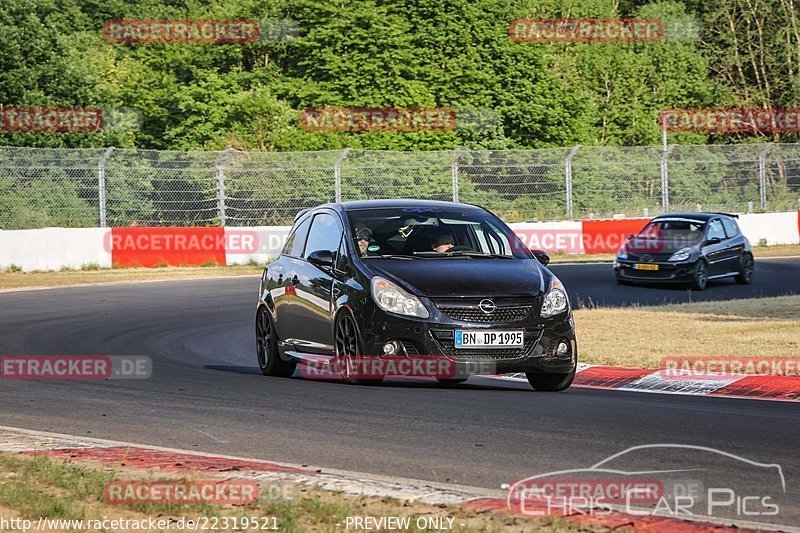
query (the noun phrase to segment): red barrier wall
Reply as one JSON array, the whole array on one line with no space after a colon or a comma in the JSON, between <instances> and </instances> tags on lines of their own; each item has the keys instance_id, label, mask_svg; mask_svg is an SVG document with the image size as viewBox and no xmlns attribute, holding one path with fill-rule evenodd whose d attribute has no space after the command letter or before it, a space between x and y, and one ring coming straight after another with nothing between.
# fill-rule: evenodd
<instances>
[{"instance_id":1,"label":"red barrier wall","mask_svg":"<svg viewBox=\"0 0 800 533\"><path fill-rule=\"evenodd\" d=\"M638 234L641 230L650 220L649 218L634 219L582 220L582 236L585 254L616 253L622 245L627 241L626 234Z\"/></svg>"},{"instance_id":2,"label":"red barrier wall","mask_svg":"<svg viewBox=\"0 0 800 533\"><path fill-rule=\"evenodd\" d=\"M194 266L212 263L222 265L226 264L224 227L130 227L128 228L113 228L104 236L104 247L112 252L112 266L129 267L150 267L167 264L171 266L190 265Z\"/></svg>"}]
</instances>

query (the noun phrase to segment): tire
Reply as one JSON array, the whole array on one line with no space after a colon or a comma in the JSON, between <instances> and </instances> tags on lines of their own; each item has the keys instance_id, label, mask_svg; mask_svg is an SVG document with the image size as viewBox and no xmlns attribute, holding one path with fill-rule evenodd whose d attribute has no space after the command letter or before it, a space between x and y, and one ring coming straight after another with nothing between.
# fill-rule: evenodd
<instances>
[{"instance_id":1,"label":"tire","mask_svg":"<svg viewBox=\"0 0 800 533\"><path fill-rule=\"evenodd\" d=\"M335 351L334 366L343 380L349 384L379 385L384 379L360 379L353 377L362 353L360 336L353 318L349 312L343 311L337 317L334 327L334 341Z\"/></svg>"},{"instance_id":2,"label":"tire","mask_svg":"<svg viewBox=\"0 0 800 533\"><path fill-rule=\"evenodd\" d=\"M438 383L445 387L452 388L456 387L461 384L467 381L467 378L448 379L442 378L437 378Z\"/></svg>"},{"instance_id":3,"label":"tire","mask_svg":"<svg viewBox=\"0 0 800 533\"><path fill-rule=\"evenodd\" d=\"M752 255L747 254L743 257L742 266L739 274L734 277L737 283L746 285L752 283L753 272L754 268L754 261Z\"/></svg>"},{"instance_id":4,"label":"tire","mask_svg":"<svg viewBox=\"0 0 800 533\"><path fill-rule=\"evenodd\" d=\"M554 392L566 390L570 387L576 374L576 369L568 373L540 373L526 372L526 376L533 389L537 391Z\"/></svg>"},{"instance_id":5,"label":"tire","mask_svg":"<svg viewBox=\"0 0 800 533\"><path fill-rule=\"evenodd\" d=\"M277 342L277 338L272 320L266 307L262 306L258 309L256 316L256 333L257 359L261 373L266 376L283 377L290 377L294 372L296 365L296 361L284 361L279 354Z\"/></svg>"},{"instance_id":6,"label":"tire","mask_svg":"<svg viewBox=\"0 0 800 533\"><path fill-rule=\"evenodd\" d=\"M693 290L703 291L707 286L708 278L708 267L706 261L700 260L697 265L693 278L692 285Z\"/></svg>"}]
</instances>

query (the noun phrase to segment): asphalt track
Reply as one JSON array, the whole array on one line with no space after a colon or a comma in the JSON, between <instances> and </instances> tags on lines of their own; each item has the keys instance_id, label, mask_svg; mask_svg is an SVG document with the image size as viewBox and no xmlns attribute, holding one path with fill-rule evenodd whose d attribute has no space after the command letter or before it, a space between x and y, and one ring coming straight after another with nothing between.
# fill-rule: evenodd
<instances>
[{"instance_id":1,"label":"asphalt track","mask_svg":"<svg viewBox=\"0 0 800 533\"><path fill-rule=\"evenodd\" d=\"M724 466L725 483L744 485L746 490L773 494L781 503L779 516L758 519L783 524L800 524L800 406L794 403L575 389L560 394L534 393L525 383L473 380L458 389L445 389L431 383L393 382L376 387L262 377L255 366L253 324L257 277L109 285L0 293L0 354L52 355L56 354L149 355L154 363L151 379L73 382L0 380L0 424L33 429L430 480L496 488L503 483L554 470L587 467L629 447L643 444L670 443L712 447L758 462L780 464L786 479L786 493L776 494L773 482L754 481L758 476L737 464ZM576 299L607 305L747 297L800 293L800 260L777 259L758 262L756 283L747 287L721 281L700 294L677 288L617 287L607 265L557 265L553 267ZM649 461L707 472L721 467L711 456L654 449L636 464Z\"/></svg>"}]
</instances>

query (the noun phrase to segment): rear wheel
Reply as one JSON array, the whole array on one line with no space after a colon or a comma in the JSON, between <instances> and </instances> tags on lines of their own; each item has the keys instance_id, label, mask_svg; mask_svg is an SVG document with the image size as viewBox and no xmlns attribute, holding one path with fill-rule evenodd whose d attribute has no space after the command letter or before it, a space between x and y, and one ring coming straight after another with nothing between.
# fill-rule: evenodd
<instances>
[{"instance_id":1,"label":"rear wheel","mask_svg":"<svg viewBox=\"0 0 800 533\"><path fill-rule=\"evenodd\" d=\"M743 284L750 284L752 281L754 266L754 261L751 255L748 254L743 257L742 266L739 274L735 278L738 283Z\"/></svg>"},{"instance_id":2,"label":"rear wheel","mask_svg":"<svg viewBox=\"0 0 800 533\"><path fill-rule=\"evenodd\" d=\"M574 370L568 373L540 373L526 372L526 376L530 384L534 390L551 392L562 391L570 387L574 379L576 371Z\"/></svg>"},{"instance_id":3,"label":"rear wheel","mask_svg":"<svg viewBox=\"0 0 800 533\"><path fill-rule=\"evenodd\" d=\"M334 329L335 333L335 355L334 364L338 372L344 381L354 384L376 385L381 383L384 379L360 379L355 376L357 376L361 353L361 344L355 322L352 316L344 310L337 318Z\"/></svg>"},{"instance_id":4,"label":"rear wheel","mask_svg":"<svg viewBox=\"0 0 800 533\"><path fill-rule=\"evenodd\" d=\"M707 285L708 279L708 268L707 264L704 260L700 260L697 265L694 275L692 284L692 288L696 290L701 291L705 289Z\"/></svg>"},{"instance_id":5,"label":"rear wheel","mask_svg":"<svg viewBox=\"0 0 800 533\"><path fill-rule=\"evenodd\" d=\"M257 357L260 370L262 374L267 376L288 377L292 375L297 364L293 361L284 361L279 355L277 343L277 338L272 321L266 308L262 306L258 309L256 319L256 333Z\"/></svg>"}]
</instances>

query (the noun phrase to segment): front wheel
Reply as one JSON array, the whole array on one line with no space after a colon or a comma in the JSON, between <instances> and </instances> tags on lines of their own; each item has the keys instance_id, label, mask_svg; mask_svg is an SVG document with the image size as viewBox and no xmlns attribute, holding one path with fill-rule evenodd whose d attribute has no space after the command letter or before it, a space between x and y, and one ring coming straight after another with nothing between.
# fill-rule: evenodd
<instances>
[{"instance_id":1,"label":"front wheel","mask_svg":"<svg viewBox=\"0 0 800 533\"><path fill-rule=\"evenodd\" d=\"M256 319L256 333L257 355L258 362L261 373L266 376L287 377L291 376L294 372L296 365L295 361L284 361L279 355L277 343L277 338L273 324L266 307L263 306L258 308Z\"/></svg>"},{"instance_id":2,"label":"front wheel","mask_svg":"<svg viewBox=\"0 0 800 533\"><path fill-rule=\"evenodd\" d=\"M383 381L382 377L378 379L364 379L357 376L363 372L360 364L361 360L361 344L354 318L347 312L343 311L337 318L334 330L335 353L334 364L336 369L343 380L352 384L375 385L379 384Z\"/></svg>"},{"instance_id":3,"label":"front wheel","mask_svg":"<svg viewBox=\"0 0 800 533\"><path fill-rule=\"evenodd\" d=\"M748 254L743 259L742 263L742 267L739 274L734 279L740 284L750 284L752 281L754 266L754 261L752 256Z\"/></svg>"},{"instance_id":4,"label":"front wheel","mask_svg":"<svg viewBox=\"0 0 800 533\"><path fill-rule=\"evenodd\" d=\"M700 260L697 265L694 275L692 284L692 288L696 290L701 291L705 289L707 285L708 279L708 266L704 260Z\"/></svg>"},{"instance_id":5,"label":"front wheel","mask_svg":"<svg viewBox=\"0 0 800 533\"><path fill-rule=\"evenodd\" d=\"M542 373L526 372L527 379L534 390L539 391L553 392L565 390L570 387L576 374L576 369L568 373Z\"/></svg>"}]
</instances>

